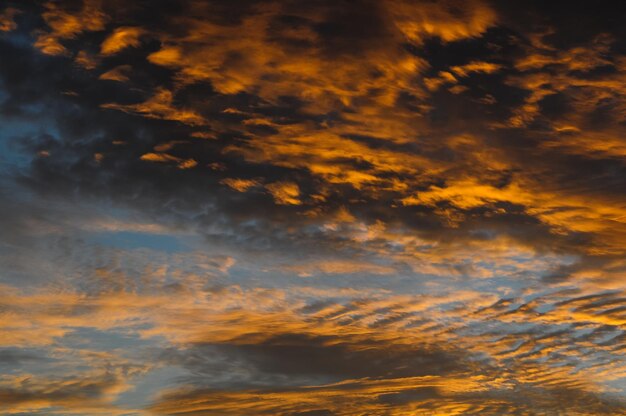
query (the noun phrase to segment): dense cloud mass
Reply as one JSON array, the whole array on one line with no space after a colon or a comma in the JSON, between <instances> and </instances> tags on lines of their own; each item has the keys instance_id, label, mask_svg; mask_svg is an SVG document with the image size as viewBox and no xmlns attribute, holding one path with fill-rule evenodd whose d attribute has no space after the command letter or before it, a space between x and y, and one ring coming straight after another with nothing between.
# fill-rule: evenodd
<instances>
[{"instance_id":1,"label":"dense cloud mass","mask_svg":"<svg viewBox=\"0 0 626 416\"><path fill-rule=\"evenodd\" d=\"M0 1L0 413L11 415L252 415L319 416L395 415L626 415L626 16L613 1L298 0L139 0Z\"/></svg>"}]
</instances>

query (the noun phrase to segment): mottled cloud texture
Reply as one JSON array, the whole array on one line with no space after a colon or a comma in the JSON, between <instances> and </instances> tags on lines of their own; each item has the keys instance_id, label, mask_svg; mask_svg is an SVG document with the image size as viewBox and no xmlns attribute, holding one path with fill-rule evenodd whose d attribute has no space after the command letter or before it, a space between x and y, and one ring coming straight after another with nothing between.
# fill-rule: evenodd
<instances>
[{"instance_id":1,"label":"mottled cloud texture","mask_svg":"<svg viewBox=\"0 0 626 416\"><path fill-rule=\"evenodd\" d=\"M626 17L615 2L403 0L147 1L94 0L4 1L0 3L0 409L2 415L273 415L296 416L419 415L626 415Z\"/></svg>"}]
</instances>

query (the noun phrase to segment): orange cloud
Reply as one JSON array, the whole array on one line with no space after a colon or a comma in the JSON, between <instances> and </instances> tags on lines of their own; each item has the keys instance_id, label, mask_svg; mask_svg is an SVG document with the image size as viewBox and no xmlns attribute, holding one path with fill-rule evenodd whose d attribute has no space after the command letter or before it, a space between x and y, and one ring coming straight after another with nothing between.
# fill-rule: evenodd
<instances>
[{"instance_id":1,"label":"orange cloud","mask_svg":"<svg viewBox=\"0 0 626 416\"><path fill-rule=\"evenodd\" d=\"M459 66L454 66L450 69L457 75L463 77L467 77L471 73L485 73L489 74L499 71L502 65L488 62L477 61L473 61L467 64Z\"/></svg>"},{"instance_id":2,"label":"orange cloud","mask_svg":"<svg viewBox=\"0 0 626 416\"><path fill-rule=\"evenodd\" d=\"M174 96L171 91L164 89L160 89L155 92L155 95L143 103L127 105L123 105L111 103L102 105L103 108L119 110L124 112L142 114L144 117L176 121L195 126L208 125L207 121L197 113L191 110L181 109L176 108L173 104Z\"/></svg>"},{"instance_id":3,"label":"orange cloud","mask_svg":"<svg viewBox=\"0 0 626 416\"><path fill-rule=\"evenodd\" d=\"M275 203L283 205L298 205L302 203L300 199L300 190L297 184L293 182L277 182L266 185L265 187L270 193L274 197Z\"/></svg>"},{"instance_id":4,"label":"orange cloud","mask_svg":"<svg viewBox=\"0 0 626 416\"><path fill-rule=\"evenodd\" d=\"M226 178L220 182L240 192L244 192L251 188L259 185L258 181L250 179L232 178Z\"/></svg>"},{"instance_id":5,"label":"orange cloud","mask_svg":"<svg viewBox=\"0 0 626 416\"><path fill-rule=\"evenodd\" d=\"M70 13L53 1L45 4L46 10L42 15L43 19L50 28L50 32L40 34L35 43L35 47L39 48L43 53L51 55L59 55L68 53L66 49L60 41L74 38L81 33L87 31L97 31L104 30L108 17L101 11L99 1L95 0L84 0L82 9L76 14Z\"/></svg>"},{"instance_id":6,"label":"orange cloud","mask_svg":"<svg viewBox=\"0 0 626 416\"><path fill-rule=\"evenodd\" d=\"M14 30L17 28L17 24L15 23L14 19L19 13L20 15L20 10L10 7L6 7L0 14L0 32L6 32Z\"/></svg>"},{"instance_id":7,"label":"orange cloud","mask_svg":"<svg viewBox=\"0 0 626 416\"><path fill-rule=\"evenodd\" d=\"M385 34L384 38L370 42L366 48L348 56L326 57L321 46L319 36L310 27L291 28L282 34L286 40L292 39L312 44L304 51L292 52L287 45L271 41L270 22L280 10L278 3L257 7L255 13L243 19L240 25L230 26L218 25L205 20L182 18L180 22L188 28L188 35L177 38L165 36L162 49L148 56L150 62L177 70L179 80L185 84L208 80L219 93L234 94L245 91L258 93L263 98L274 102L281 95L299 97L308 104L312 112L319 113L355 104L373 94L371 98L384 105L392 105L401 90L422 94L415 79L428 64L423 60L401 49L400 44L408 39L419 44L425 37L437 36L449 42L480 35L495 22L495 13L483 2L472 2L455 11L451 3L424 4L401 1L388 1L380 4ZM321 8L313 14L309 13L305 18L315 21L324 21L326 9Z\"/></svg>"},{"instance_id":8,"label":"orange cloud","mask_svg":"<svg viewBox=\"0 0 626 416\"><path fill-rule=\"evenodd\" d=\"M106 55L113 55L129 47L137 47L140 43L140 37L144 33L143 29L136 27L129 27L125 26L116 28L101 44L101 54Z\"/></svg>"},{"instance_id":9,"label":"orange cloud","mask_svg":"<svg viewBox=\"0 0 626 416\"><path fill-rule=\"evenodd\" d=\"M396 269L392 267L377 264L366 261L334 260L329 259L298 264L285 265L277 269L286 272L295 273L301 277L309 277L321 274L355 274L366 273L378 275L388 275L396 273Z\"/></svg>"},{"instance_id":10,"label":"orange cloud","mask_svg":"<svg viewBox=\"0 0 626 416\"><path fill-rule=\"evenodd\" d=\"M108 80L121 82L125 82L129 81L129 74L133 69L128 65L121 65L101 74L99 77L100 80Z\"/></svg>"},{"instance_id":11,"label":"orange cloud","mask_svg":"<svg viewBox=\"0 0 626 416\"><path fill-rule=\"evenodd\" d=\"M582 337L575 329L582 326L599 330L607 325L620 326L625 322L619 308L624 302L623 293L569 292L536 293L529 303L517 298L504 299L482 292L456 290L437 295L397 295L379 290L368 294L364 291L315 290L304 287L281 290L229 286L201 290L206 284L206 277L180 276L174 297L164 288L172 287L161 272L148 270L150 288L143 294L122 290L105 291L88 296L77 293L45 292L30 294L4 286L0 299L4 316L0 330L2 345L43 345L62 342L63 337L79 328L96 328L102 331L136 330L143 339L164 339L181 353L189 349L197 356L204 344L241 351L240 359L246 360L245 351L263 351L270 367L272 354L278 354L279 369L294 359L287 352L307 345L320 362L295 366L296 371L327 371L338 376L340 381L295 386L286 390L276 386L260 390L241 388L227 392L189 386L163 391L150 411L161 413L200 411L239 414L247 407L275 412L352 409L376 413L391 409L408 414L430 411L451 412L481 409L482 414L500 414L503 408L567 411L572 408L589 415L622 411L620 405L600 398L606 388L590 380L618 380L626 374L613 359L602 364L577 368L567 358L584 355L588 361L603 356L618 357L622 341L618 336L603 349L595 349L590 357L588 342L599 342L607 336L598 332L598 340ZM132 387L131 376L146 370L138 363L131 374L107 375L108 382L91 401L71 401L67 396L47 395L33 382L7 388L12 381L0 380L0 389L11 409L59 407L66 411L85 409L115 409L111 400ZM100 269L93 278L105 287L126 278L118 273ZM556 392L569 391L580 400L574 404L552 399ZM521 388L532 391L522 400L492 402L494 396L517 398ZM79 389L72 397L80 397L81 383L70 382ZM229 268L234 260L225 259L222 264ZM337 297L348 295L351 299L338 302ZM537 312L541 306L549 306L546 312ZM367 358L370 365L362 367L362 360ZM571 329L563 329L563 323L572 324Z\"/></svg>"},{"instance_id":12,"label":"orange cloud","mask_svg":"<svg viewBox=\"0 0 626 416\"><path fill-rule=\"evenodd\" d=\"M197 166L197 162L193 159L183 159L170 155L166 153L147 153L142 155L140 159L144 161L164 163L173 162L177 163L178 169L189 169Z\"/></svg>"},{"instance_id":13,"label":"orange cloud","mask_svg":"<svg viewBox=\"0 0 626 416\"><path fill-rule=\"evenodd\" d=\"M488 28L496 23L497 19L496 13L486 2L478 1L465 2L462 6L453 1L444 1L433 3L417 3L405 0L395 0L384 3L392 17L395 24L408 40L419 44L427 37L438 37L447 42L455 41L482 35Z\"/></svg>"},{"instance_id":14,"label":"orange cloud","mask_svg":"<svg viewBox=\"0 0 626 416\"><path fill-rule=\"evenodd\" d=\"M84 414L123 415L129 411L113 404L118 395L132 388L126 379L128 375L120 368L111 370L53 378L46 378L31 374L0 378L0 410L4 414L43 413L53 415Z\"/></svg>"},{"instance_id":15,"label":"orange cloud","mask_svg":"<svg viewBox=\"0 0 626 416\"><path fill-rule=\"evenodd\" d=\"M74 60L76 64L88 70L95 69L99 63L99 60L85 51L79 51Z\"/></svg>"}]
</instances>

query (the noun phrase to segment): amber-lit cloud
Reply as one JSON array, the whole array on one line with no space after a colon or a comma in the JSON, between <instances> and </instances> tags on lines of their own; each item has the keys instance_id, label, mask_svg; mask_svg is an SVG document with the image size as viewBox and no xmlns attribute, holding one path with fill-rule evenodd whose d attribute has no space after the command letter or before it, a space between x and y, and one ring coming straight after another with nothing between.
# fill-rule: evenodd
<instances>
[{"instance_id":1,"label":"amber-lit cloud","mask_svg":"<svg viewBox=\"0 0 626 416\"><path fill-rule=\"evenodd\" d=\"M9 31L13 30L17 28L17 24L15 23L14 18L20 13L19 9L11 7L6 7L0 14L0 31Z\"/></svg>"},{"instance_id":2,"label":"amber-lit cloud","mask_svg":"<svg viewBox=\"0 0 626 416\"><path fill-rule=\"evenodd\" d=\"M46 9L41 16L49 27L49 31L45 31L37 37L35 44L43 53L51 55L58 55L67 53L67 49L62 44L62 40L72 39L86 31L98 31L104 29L107 17L101 10L98 0L84 2L79 13L75 14L65 10L61 2L56 2L52 1L45 4Z\"/></svg>"},{"instance_id":3,"label":"amber-lit cloud","mask_svg":"<svg viewBox=\"0 0 626 416\"><path fill-rule=\"evenodd\" d=\"M624 97L626 33L614 5L601 1L594 8L538 2L359 0L353 2L288 0L137 2L86 0L30 2L10 1L0 9L0 57L0 98L0 413L44 415L475 415L626 414L626 284L626 142Z\"/></svg>"},{"instance_id":4,"label":"amber-lit cloud","mask_svg":"<svg viewBox=\"0 0 626 416\"><path fill-rule=\"evenodd\" d=\"M274 198L277 204L290 205L297 205L301 203L299 198L300 194L299 188L297 184L292 182L276 182L276 183L267 184L266 188L271 194Z\"/></svg>"},{"instance_id":5,"label":"amber-lit cloud","mask_svg":"<svg viewBox=\"0 0 626 416\"><path fill-rule=\"evenodd\" d=\"M175 162L180 169L187 169L195 167L198 163L193 159L186 159L184 160L166 153L147 153L143 155L139 158L143 161L155 162L164 163Z\"/></svg>"},{"instance_id":6,"label":"amber-lit cloud","mask_svg":"<svg viewBox=\"0 0 626 416\"><path fill-rule=\"evenodd\" d=\"M250 188L260 185L257 181L250 179L231 178L227 178L223 180L222 179L222 183L240 192L244 192Z\"/></svg>"},{"instance_id":7,"label":"amber-lit cloud","mask_svg":"<svg viewBox=\"0 0 626 416\"><path fill-rule=\"evenodd\" d=\"M617 319L616 307L623 304L623 293L594 293L582 296L579 291L568 289L545 294L527 293L529 301L464 291L437 296L377 295L367 300L359 297L344 301L337 300L344 295L337 291L322 295L304 287L288 292L277 290L243 290L237 287L220 287L197 293L193 279L180 282L174 297L123 292L103 293L87 298L78 294L43 293L35 296L14 293L2 302L9 314L23 307L25 322L15 321L2 333L19 333L36 322L39 330L66 327L70 332L53 335L59 341L81 328L126 332L135 327L143 339L167 338L180 351L162 357L164 365L194 366L186 386L164 392L150 410L160 415L203 411L237 414L249 409L259 414L322 410L353 415L355 411L385 412L391 409L401 414L419 411L447 412L477 411L497 414L505 409L530 412L557 412L575 410L584 414L620 414L625 408L598 380L622 380L626 375L616 362L625 341L616 327L625 323ZM18 392L37 391L35 381L4 390L14 403L44 408L54 405L70 410L89 406L76 394L56 398L39 395L38 399L14 398ZM101 408L109 395L127 388L115 383L92 398ZM572 361L584 354L587 362L581 367L572 367ZM247 373L235 381L228 375L247 367ZM120 379L141 377L143 371L139 368ZM107 272L95 276L97 280L115 278Z\"/></svg>"},{"instance_id":8,"label":"amber-lit cloud","mask_svg":"<svg viewBox=\"0 0 626 416\"><path fill-rule=\"evenodd\" d=\"M114 109L132 113L137 113L149 118L160 118L177 121L188 124L195 125L202 125L208 122L192 110L184 110L178 109L172 105L173 97L172 92L165 89L159 89L154 96L142 103L129 105L109 104L103 104L102 107L108 109ZM109 76L105 76L103 79L127 80L125 78L121 79L119 66L117 71L112 73L108 72Z\"/></svg>"},{"instance_id":9,"label":"amber-lit cloud","mask_svg":"<svg viewBox=\"0 0 626 416\"><path fill-rule=\"evenodd\" d=\"M117 53L126 48L131 47L137 47L140 43L140 39L139 39L143 32L141 28L133 27L117 27L110 36L105 39L101 45L101 53L105 55L109 55Z\"/></svg>"},{"instance_id":10,"label":"amber-lit cloud","mask_svg":"<svg viewBox=\"0 0 626 416\"><path fill-rule=\"evenodd\" d=\"M109 80L113 81L124 82L129 81L129 77L128 75L133 69L128 65L121 65L101 74L99 79L104 80Z\"/></svg>"},{"instance_id":11,"label":"amber-lit cloud","mask_svg":"<svg viewBox=\"0 0 626 416\"><path fill-rule=\"evenodd\" d=\"M130 387L124 382L128 374L123 374L129 370L120 369L96 374L81 374L74 377L56 377L47 379L39 378L32 374L15 377L3 377L0 381L0 396L1 400L0 409L7 415L28 413L37 414L43 413L52 414L101 414L124 415L129 409L114 408L111 404L112 399ZM137 371L137 368L129 371ZM56 409L62 409L59 413Z\"/></svg>"},{"instance_id":12,"label":"amber-lit cloud","mask_svg":"<svg viewBox=\"0 0 626 416\"><path fill-rule=\"evenodd\" d=\"M417 3L400 0L388 2L388 7L395 24L408 39L415 42L421 42L427 37L433 36L438 37L447 42L456 41L467 38L480 36L491 26L496 23L496 12L487 3L480 1L472 1L460 8L458 3L446 1L438 3Z\"/></svg>"}]
</instances>

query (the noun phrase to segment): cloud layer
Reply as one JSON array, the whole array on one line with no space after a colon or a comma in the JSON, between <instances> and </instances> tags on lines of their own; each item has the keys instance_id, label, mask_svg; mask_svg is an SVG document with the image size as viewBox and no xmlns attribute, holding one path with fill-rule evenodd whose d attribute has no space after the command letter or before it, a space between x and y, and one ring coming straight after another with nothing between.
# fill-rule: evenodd
<instances>
[{"instance_id":1,"label":"cloud layer","mask_svg":"<svg viewBox=\"0 0 626 416\"><path fill-rule=\"evenodd\" d=\"M0 412L11 414L227 415L626 414L625 326L626 322L626 136L625 125L626 37L622 19L609 2L599 1L592 12L577 2L404 1L137 1L70 0L3 3L0 9L0 56L0 98L0 227L0 369Z\"/></svg>"}]
</instances>

